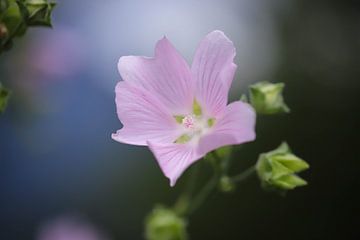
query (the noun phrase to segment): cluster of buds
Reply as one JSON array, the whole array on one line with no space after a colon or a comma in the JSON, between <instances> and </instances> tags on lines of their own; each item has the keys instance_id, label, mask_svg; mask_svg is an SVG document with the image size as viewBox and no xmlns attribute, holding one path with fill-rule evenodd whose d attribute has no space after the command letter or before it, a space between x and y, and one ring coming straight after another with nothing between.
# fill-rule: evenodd
<instances>
[{"instance_id":1,"label":"cluster of buds","mask_svg":"<svg viewBox=\"0 0 360 240\"><path fill-rule=\"evenodd\" d=\"M0 53L11 48L13 38L16 37L22 36L26 31L29 26L42 26L51 27L51 15L52 11L56 4L47 0L1 0L0 3Z\"/></svg>"},{"instance_id":2,"label":"cluster of buds","mask_svg":"<svg viewBox=\"0 0 360 240\"><path fill-rule=\"evenodd\" d=\"M309 168L309 165L303 160L291 153L290 149L286 143L282 143L278 148L274 150L260 155L256 167L257 173L262 183L262 185L265 189L284 190L290 190L296 187L307 185L307 182L295 174Z\"/></svg>"}]
</instances>

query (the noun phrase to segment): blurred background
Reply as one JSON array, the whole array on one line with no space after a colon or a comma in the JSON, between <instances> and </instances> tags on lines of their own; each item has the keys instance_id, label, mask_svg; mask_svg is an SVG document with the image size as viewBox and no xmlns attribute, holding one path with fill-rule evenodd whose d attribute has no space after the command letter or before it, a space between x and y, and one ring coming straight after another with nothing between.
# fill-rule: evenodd
<instances>
[{"instance_id":1,"label":"blurred background","mask_svg":"<svg viewBox=\"0 0 360 240\"><path fill-rule=\"evenodd\" d=\"M359 224L359 163L360 67L360 5L358 1L312 0L217 0L179 1L157 0L127 0L84 1L58 0L58 5L53 13L53 29L31 29L24 38L16 40L14 49L0 56L0 81L13 90L10 103L5 113L0 116L0 239L71 240L90 240L143 239L143 219L156 203L172 204L183 187L185 179L181 178L176 188L171 188L147 148L123 145L112 140L109 136L122 126L116 116L114 87L120 77L117 71L117 60L124 55L139 55L152 56L155 42L166 35L189 63L200 40L209 32L216 29L223 30L236 45L238 70L233 84L231 99L238 99L250 84L260 81L286 82L285 98L292 111L289 115L259 117L257 124L257 141L246 145L237 152L232 168L235 174L255 163L258 154L275 148L285 139L296 154L310 163L311 169L301 175L309 182L309 186L289 192L285 197L263 191L255 177L239 186L236 192L230 195L218 194L212 196L193 216L189 230L191 239L293 239L360 239Z\"/></svg>"}]
</instances>

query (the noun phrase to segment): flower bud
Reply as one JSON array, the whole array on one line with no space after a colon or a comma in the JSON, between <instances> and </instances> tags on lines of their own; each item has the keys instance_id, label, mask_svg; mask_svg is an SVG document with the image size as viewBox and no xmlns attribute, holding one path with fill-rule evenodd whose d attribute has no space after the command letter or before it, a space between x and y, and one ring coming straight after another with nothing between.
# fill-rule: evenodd
<instances>
[{"instance_id":1,"label":"flower bud","mask_svg":"<svg viewBox=\"0 0 360 240\"><path fill-rule=\"evenodd\" d=\"M177 215L173 210L162 207L156 207L150 214L146 219L146 240L187 240L186 225L186 221L182 218Z\"/></svg>"},{"instance_id":2,"label":"flower bud","mask_svg":"<svg viewBox=\"0 0 360 240\"><path fill-rule=\"evenodd\" d=\"M8 30L5 24L1 23L0 24L0 42L3 38L4 40L8 35Z\"/></svg>"},{"instance_id":3,"label":"flower bud","mask_svg":"<svg viewBox=\"0 0 360 240\"><path fill-rule=\"evenodd\" d=\"M301 171L308 169L309 165L303 160L292 154L287 144L283 142L278 148L274 150L260 155L256 167L257 173L262 183L262 186L266 189L289 190L293 189L296 187L307 185L307 182L295 174Z\"/></svg>"},{"instance_id":4,"label":"flower bud","mask_svg":"<svg viewBox=\"0 0 360 240\"><path fill-rule=\"evenodd\" d=\"M225 193L233 192L234 191L236 186L235 185L228 176L223 176L222 178L221 176L219 183L219 187L220 191L224 192Z\"/></svg>"},{"instance_id":5,"label":"flower bud","mask_svg":"<svg viewBox=\"0 0 360 240\"><path fill-rule=\"evenodd\" d=\"M29 16L27 24L30 26L47 26L51 27L51 14L56 4L57 3L51 2L47 0L28 0L26 3L26 7L29 14Z\"/></svg>"},{"instance_id":6,"label":"flower bud","mask_svg":"<svg viewBox=\"0 0 360 240\"><path fill-rule=\"evenodd\" d=\"M282 97L282 92L284 88L284 83L277 83L261 82L250 86L250 101L251 105L255 108L256 112L262 114L288 113L290 110L284 102L283 95Z\"/></svg>"}]
</instances>

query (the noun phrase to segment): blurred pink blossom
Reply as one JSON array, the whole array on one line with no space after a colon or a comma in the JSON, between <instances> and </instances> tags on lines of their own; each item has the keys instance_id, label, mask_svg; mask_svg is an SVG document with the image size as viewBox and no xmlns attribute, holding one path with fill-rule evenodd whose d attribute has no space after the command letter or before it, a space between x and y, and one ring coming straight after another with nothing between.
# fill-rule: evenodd
<instances>
[{"instance_id":1,"label":"blurred pink blossom","mask_svg":"<svg viewBox=\"0 0 360 240\"><path fill-rule=\"evenodd\" d=\"M92 225L83 220L79 219L75 217L70 217L64 216L66 217L61 217L54 220L50 221L41 227L36 239L39 240L109 240L103 234Z\"/></svg>"},{"instance_id":2,"label":"blurred pink blossom","mask_svg":"<svg viewBox=\"0 0 360 240\"><path fill-rule=\"evenodd\" d=\"M44 34L38 35L37 39L30 45L27 61L31 71L46 75L47 77L60 76L66 76L74 73L79 70L84 59L85 47L84 43L81 38L76 32L66 28L60 28L58 27L56 31L48 31Z\"/></svg>"}]
</instances>

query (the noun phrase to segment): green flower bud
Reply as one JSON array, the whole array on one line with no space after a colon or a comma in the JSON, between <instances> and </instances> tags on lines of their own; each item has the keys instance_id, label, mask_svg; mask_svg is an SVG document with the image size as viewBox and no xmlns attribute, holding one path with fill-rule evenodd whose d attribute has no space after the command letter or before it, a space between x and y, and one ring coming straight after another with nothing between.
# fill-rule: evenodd
<instances>
[{"instance_id":1,"label":"green flower bud","mask_svg":"<svg viewBox=\"0 0 360 240\"><path fill-rule=\"evenodd\" d=\"M221 176L219 183L219 187L220 191L227 193L232 192L234 191L236 186L235 185L228 176L223 176L222 178Z\"/></svg>"},{"instance_id":2,"label":"green flower bud","mask_svg":"<svg viewBox=\"0 0 360 240\"><path fill-rule=\"evenodd\" d=\"M0 82L0 113L4 111L7 105L8 99L10 94L9 90L8 90L3 87L2 86Z\"/></svg>"},{"instance_id":3,"label":"green flower bud","mask_svg":"<svg viewBox=\"0 0 360 240\"><path fill-rule=\"evenodd\" d=\"M261 82L250 86L250 101L251 105L255 108L256 112L262 114L273 114L278 113L289 112L290 110L284 102L283 95L282 97L282 92L284 88L284 83L277 83L275 84L267 82Z\"/></svg>"},{"instance_id":4,"label":"green flower bud","mask_svg":"<svg viewBox=\"0 0 360 240\"><path fill-rule=\"evenodd\" d=\"M173 210L162 207L156 207L150 214L146 219L146 240L187 240L186 225L186 221L182 218L177 215Z\"/></svg>"},{"instance_id":5,"label":"green flower bud","mask_svg":"<svg viewBox=\"0 0 360 240\"><path fill-rule=\"evenodd\" d=\"M48 0L27 0L26 3L26 7L29 15L27 23L30 26L47 26L51 27L51 14L56 4L56 3L52 2L48 2Z\"/></svg>"},{"instance_id":6,"label":"green flower bud","mask_svg":"<svg viewBox=\"0 0 360 240\"><path fill-rule=\"evenodd\" d=\"M291 151L286 143L282 143L278 148L274 150L260 155L256 167L257 173L262 183L262 186L266 189L289 190L293 189L296 187L307 185L307 182L295 174L309 168L309 165L303 160L291 153Z\"/></svg>"}]
</instances>

